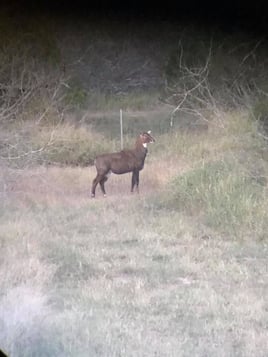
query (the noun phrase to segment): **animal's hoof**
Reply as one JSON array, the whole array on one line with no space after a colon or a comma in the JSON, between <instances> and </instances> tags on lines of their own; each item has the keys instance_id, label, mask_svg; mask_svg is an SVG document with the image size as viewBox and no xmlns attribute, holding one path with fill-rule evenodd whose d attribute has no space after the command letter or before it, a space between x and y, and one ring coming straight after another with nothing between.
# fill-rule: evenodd
<instances>
[{"instance_id":1,"label":"animal's hoof","mask_svg":"<svg viewBox=\"0 0 268 357\"><path fill-rule=\"evenodd\" d=\"M95 198L95 194L91 193L91 198Z\"/></svg>"},{"instance_id":2,"label":"animal's hoof","mask_svg":"<svg viewBox=\"0 0 268 357\"><path fill-rule=\"evenodd\" d=\"M103 194L104 199L106 197L108 196L105 194Z\"/></svg>"}]
</instances>

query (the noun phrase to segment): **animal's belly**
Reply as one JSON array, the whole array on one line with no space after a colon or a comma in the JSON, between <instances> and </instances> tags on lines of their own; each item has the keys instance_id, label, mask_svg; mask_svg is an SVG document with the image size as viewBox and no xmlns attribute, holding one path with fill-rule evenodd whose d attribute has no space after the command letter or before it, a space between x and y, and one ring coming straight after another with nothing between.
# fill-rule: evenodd
<instances>
[{"instance_id":1,"label":"animal's belly","mask_svg":"<svg viewBox=\"0 0 268 357\"><path fill-rule=\"evenodd\" d=\"M120 174L128 173L133 171L133 168L122 167L118 167L116 168L112 168L112 173L117 174L121 175Z\"/></svg>"},{"instance_id":2,"label":"animal's belly","mask_svg":"<svg viewBox=\"0 0 268 357\"><path fill-rule=\"evenodd\" d=\"M125 162L122 160L114 160L111 166L111 171L116 174L122 174L131 172L135 170L141 170L143 167L143 163L132 160L127 162Z\"/></svg>"}]
</instances>

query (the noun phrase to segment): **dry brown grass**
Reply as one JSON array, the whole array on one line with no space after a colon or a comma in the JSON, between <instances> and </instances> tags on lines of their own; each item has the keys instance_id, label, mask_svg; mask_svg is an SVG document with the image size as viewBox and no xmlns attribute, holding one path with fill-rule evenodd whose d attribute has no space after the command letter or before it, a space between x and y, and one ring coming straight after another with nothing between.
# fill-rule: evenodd
<instances>
[{"instance_id":1,"label":"dry brown grass","mask_svg":"<svg viewBox=\"0 0 268 357\"><path fill-rule=\"evenodd\" d=\"M109 184L110 197L92 200L88 198L90 180L94 175L93 169L63 168L38 169L21 173L13 184L12 205L17 206L12 215L10 210L1 221L1 236L6 237L1 249L5 257L1 266L2 296L0 313L2 322L1 345L13 356L43 355L64 356L69 355L116 356L120 354L127 356L177 356L178 352L185 356L199 355L222 356L266 356L268 350L267 341L267 304L265 298L267 293L266 262L267 246L250 243L242 246L229 240L223 241L218 234L199 223L178 213L170 212L165 215L150 206L150 193L156 189L160 190L168 178L168 174L158 173L157 181L151 181L150 174L152 168L157 168L156 163L149 163L142 174L142 192L139 196L129 194L129 176L112 177Z\"/></svg>"},{"instance_id":2,"label":"dry brown grass","mask_svg":"<svg viewBox=\"0 0 268 357\"><path fill-rule=\"evenodd\" d=\"M96 175L96 171L94 166L85 168L77 167L55 167L39 167L23 171L9 170L9 178L6 184L6 189L11 196L18 198L23 202L29 203L31 200L37 204L46 204L50 206L57 204L62 205L70 203L79 205L83 202L87 204L93 179ZM174 174L182 171L180 162L175 162L171 160L164 162L155 160L147 163L145 168L140 175L140 188L141 196L147 195L159 190L168 183ZM130 197L131 174L123 175L111 175L106 184L107 192L109 197ZM98 186L97 193L97 199L102 198L101 192Z\"/></svg>"}]
</instances>

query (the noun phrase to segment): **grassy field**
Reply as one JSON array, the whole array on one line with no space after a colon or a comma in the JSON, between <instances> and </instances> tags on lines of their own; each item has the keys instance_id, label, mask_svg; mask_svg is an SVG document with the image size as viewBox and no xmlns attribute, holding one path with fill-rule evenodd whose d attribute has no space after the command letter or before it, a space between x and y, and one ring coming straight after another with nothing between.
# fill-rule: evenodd
<instances>
[{"instance_id":1,"label":"grassy field","mask_svg":"<svg viewBox=\"0 0 268 357\"><path fill-rule=\"evenodd\" d=\"M0 15L0 261L0 347L11 357L154 357L215 357L268 357L268 279L267 264L268 242L268 159L267 42L265 37L243 31L237 24L230 32L219 27L211 28L185 20L174 24L164 21L120 21L107 17L65 15L59 16L28 14L27 9L6 5ZM144 169L140 176L140 194L130 194L130 175L111 176L106 185L107 197L103 198L98 186L95 199L90 198L91 183L95 175L94 160L97 154L120 149L119 108L123 109L124 147L131 146L139 131L150 130L157 141L150 146Z\"/></svg>"},{"instance_id":2,"label":"grassy field","mask_svg":"<svg viewBox=\"0 0 268 357\"><path fill-rule=\"evenodd\" d=\"M0 215L1 258L0 267L0 347L11 356L108 356L243 356L266 357L268 353L268 329L267 224L268 220L267 187L267 147L257 132L256 123L250 120L248 113L228 113L221 122L216 120L208 123L206 131L175 131L156 135L156 143L151 146L140 182L140 194L130 195L130 175L112 176L107 183L108 198L102 198L99 188L96 199L90 199L90 186L95 174L94 167L50 166L37 166L21 169L2 167L0 179L1 186ZM64 130L66 142L70 131Z\"/></svg>"}]
</instances>

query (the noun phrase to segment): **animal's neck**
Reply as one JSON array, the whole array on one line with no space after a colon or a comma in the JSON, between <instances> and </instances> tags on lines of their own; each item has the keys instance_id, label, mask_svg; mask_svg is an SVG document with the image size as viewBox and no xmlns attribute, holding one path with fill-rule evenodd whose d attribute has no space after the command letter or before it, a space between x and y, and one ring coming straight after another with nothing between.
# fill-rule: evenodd
<instances>
[{"instance_id":1,"label":"animal's neck","mask_svg":"<svg viewBox=\"0 0 268 357\"><path fill-rule=\"evenodd\" d=\"M137 140L136 143L135 147L135 151L139 157L144 157L144 159L148 151L147 146L147 144L143 145L145 144L143 143L139 140Z\"/></svg>"}]
</instances>

